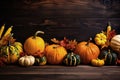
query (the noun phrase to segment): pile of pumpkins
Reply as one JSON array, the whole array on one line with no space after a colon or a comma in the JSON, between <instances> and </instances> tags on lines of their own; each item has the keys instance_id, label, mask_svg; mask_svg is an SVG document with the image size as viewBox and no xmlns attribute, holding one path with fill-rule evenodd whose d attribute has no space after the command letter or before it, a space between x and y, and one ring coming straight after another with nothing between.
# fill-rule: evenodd
<instances>
[{"instance_id":1,"label":"pile of pumpkins","mask_svg":"<svg viewBox=\"0 0 120 80\"><path fill-rule=\"evenodd\" d=\"M106 65L116 65L116 64L120 65L120 35L118 34L115 35L110 38L112 39L108 39L108 35L110 37L111 26L110 25L107 27L107 31L96 34L95 39L94 37L94 42L92 42L92 38L91 38L87 41L83 41L76 44L75 49L69 52L68 51L65 47L65 46L53 43L54 44L49 44L45 43L44 39L38 36L38 34L44 34L44 32L42 31L38 31L32 36L26 39L23 45L19 42L17 42L15 41L10 43L9 39L8 42L6 45L0 45L0 56L5 63L10 64L16 64L16 63L22 66L42 65L50 64L53 65L61 65L72 66L76 66L81 64L86 65L98 66L98 67ZM10 30L8 33L11 34ZM11 36L10 34L9 38Z\"/></svg>"}]
</instances>

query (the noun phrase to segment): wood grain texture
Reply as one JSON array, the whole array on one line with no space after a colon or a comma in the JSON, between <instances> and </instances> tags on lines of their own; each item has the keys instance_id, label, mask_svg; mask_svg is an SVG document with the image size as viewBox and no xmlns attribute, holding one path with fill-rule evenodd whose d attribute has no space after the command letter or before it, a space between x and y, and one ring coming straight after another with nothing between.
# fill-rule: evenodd
<instances>
[{"instance_id":1,"label":"wood grain texture","mask_svg":"<svg viewBox=\"0 0 120 80\"><path fill-rule=\"evenodd\" d=\"M44 66L36 66L28 67L12 66L8 66L1 68L0 69L0 80L14 80L19 79L17 80L26 79L34 80L38 79L47 80L52 80L54 79L59 80L63 79L64 80L118 80L120 79L119 75L120 77L120 67L118 66L108 66L98 67L94 67L86 65L81 65L74 67L70 67L58 65L48 65Z\"/></svg>"}]
</instances>

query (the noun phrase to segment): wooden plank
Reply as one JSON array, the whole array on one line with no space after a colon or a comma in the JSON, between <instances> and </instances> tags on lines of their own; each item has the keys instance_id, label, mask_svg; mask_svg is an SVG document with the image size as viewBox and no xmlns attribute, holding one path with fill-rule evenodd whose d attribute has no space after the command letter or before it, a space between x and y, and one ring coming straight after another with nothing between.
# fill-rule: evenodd
<instances>
[{"instance_id":1,"label":"wooden plank","mask_svg":"<svg viewBox=\"0 0 120 80\"><path fill-rule=\"evenodd\" d=\"M59 79L71 80L76 79L93 80L97 80L95 79L102 80L118 80L120 79L119 75L120 77L120 70L119 66L108 66L98 67L94 67L86 65L80 65L75 67L71 67L56 65L47 65L45 66L36 66L28 67L12 66L8 66L1 68L0 69L0 79L4 79L4 80L8 78L12 80L13 79L34 79L32 80L41 79L45 79L50 80L54 79L61 80ZM9 77L6 77L7 76Z\"/></svg>"}]
</instances>

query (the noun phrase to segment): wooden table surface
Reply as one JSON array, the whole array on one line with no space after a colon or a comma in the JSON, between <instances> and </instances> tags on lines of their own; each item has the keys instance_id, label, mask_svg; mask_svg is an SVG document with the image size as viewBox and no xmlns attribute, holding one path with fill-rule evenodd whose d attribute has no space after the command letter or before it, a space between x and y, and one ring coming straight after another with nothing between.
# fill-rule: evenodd
<instances>
[{"instance_id":1,"label":"wooden table surface","mask_svg":"<svg viewBox=\"0 0 120 80\"><path fill-rule=\"evenodd\" d=\"M27 67L13 66L9 66L1 67L0 70L0 80L28 80L51 80L55 79L60 80L120 80L120 67L118 66L111 66L95 67L87 65L80 65L75 67L71 67L58 65L47 65L45 66L35 66Z\"/></svg>"}]
</instances>

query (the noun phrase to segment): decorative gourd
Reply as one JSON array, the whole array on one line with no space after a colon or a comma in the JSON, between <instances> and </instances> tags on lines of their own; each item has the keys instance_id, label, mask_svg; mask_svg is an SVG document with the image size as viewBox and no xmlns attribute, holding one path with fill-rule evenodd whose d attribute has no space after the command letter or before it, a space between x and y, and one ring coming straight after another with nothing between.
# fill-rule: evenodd
<instances>
[{"instance_id":1,"label":"decorative gourd","mask_svg":"<svg viewBox=\"0 0 120 80\"><path fill-rule=\"evenodd\" d=\"M114 51L115 51L120 54L120 35L116 35L111 39L110 46Z\"/></svg>"},{"instance_id":2,"label":"decorative gourd","mask_svg":"<svg viewBox=\"0 0 120 80\"><path fill-rule=\"evenodd\" d=\"M99 48L98 47L98 46L91 42L90 43L91 37L90 40L87 42L85 41L78 43L77 47L76 45L75 53L80 55L81 61L81 63L85 64L89 64L90 63L92 59L97 59L100 52Z\"/></svg>"},{"instance_id":3,"label":"decorative gourd","mask_svg":"<svg viewBox=\"0 0 120 80\"><path fill-rule=\"evenodd\" d=\"M22 46L23 45L19 42L16 42L19 43L22 45L15 44L17 43L15 42L14 44L10 44L7 46L2 46L0 52L0 56L5 57L6 61L6 63L10 64L11 63L16 63L20 56L21 52L23 52Z\"/></svg>"},{"instance_id":4,"label":"decorative gourd","mask_svg":"<svg viewBox=\"0 0 120 80\"><path fill-rule=\"evenodd\" d=\"M105 34L102 32L97 34L96 33L95 39L95 43L98 45L105 45L106 41L107 43L107 38Z\"/></svg>"},{"instance_id":5,"label":"decorative gourd","mask_svg":"<svg viewBox=\"0 0 120 80\"><path fill-rule=\"evenodd\" d=\"M26 40L24 44L24 48L25 52L29 55L37 56L41 56L43 52L45 47L45 43L43 39L42 38L37 36L39 32L40 33L44 34L42 33L45 33L41 31L37 31L34 36L32 36L27 39Z\"/></svg>"},{"instance_id":6,"label":"decorative gourd","mask_svg":"<svg viewBox=\"0 0 120 80\"><path fill-rule=\"evenodd\" d=\"M45 55L47 59L47 62L50 64L61 64L64 58L67 54L67 52L65 48L61 46L56 44L54 44L46 46L45 51Z\"/></svg>"},{"instance_id":7,"label":"decorative gourd","mask_svg":"<svg viewBox=\"0 0 120 80\"><path fill-rule=\"evenodd\" d=\"M24 56L19 58L19 64L22 66L27 66L25 67L30 66L31 66L35 63L35 59L34 56L30 56L26 55Z\"/></svg>"},{"instance_id":8,"label":"decorative gourd","mask_svg":"<svg viewBox=\"0 0 120 80\"><path fill-rule=\"evenodd\" d=\"M35 60L35 65L46 65L47 61L47 60L45 56L41 56L43 57L36 57Z\"/></svg>"},{"instance_id":9,"label":"decorative gourd","mask_svg":"<svg viewBox=\"0 0 120 80\"><path fill-rule=\"evenodd\" d=\"M104 59L106 65L115 65L117 60L117 54L112 51L110 49L108 50L102 50L99 56L100 59Z\"/></svg>"},{"instance_id":10,"label":"decorative gourd","mask_svg":"<svg viewBox=\"0 0 120 80\"><path fill-rule=\"evenodd\" d=\"M71 53L68 53L64 59L63 62L64 65L71 66L76 66L80 64L80 56L76 54L75 55L72 51Z\"/></svg>"},{"instance_id":11,"label":"decorative gourd","mask_svg":"<svg viewBox=\"0 0 120 80\"><path fill-rule=\"evenodd\" d=\"M96 59L92 59L91 62L92 65L98 67L100 67L104 65L104 63L105 65L104 60Z\"/></svg>"}]
</instances>

